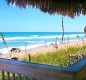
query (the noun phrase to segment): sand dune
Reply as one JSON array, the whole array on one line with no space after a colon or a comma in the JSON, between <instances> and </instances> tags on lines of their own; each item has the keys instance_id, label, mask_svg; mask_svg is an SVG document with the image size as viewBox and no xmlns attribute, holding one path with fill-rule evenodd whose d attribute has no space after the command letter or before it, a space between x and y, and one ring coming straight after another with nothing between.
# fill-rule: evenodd
<instances>
[{"instance_id":1,"label":"sand dune","mask_svg":"<svg viewBox=\"0 0 86 80\"><path fill-rule=\"evenodd\" d=\"M11 54L11 58L14 57L18 57L20 59L25 56L28 56L28 54L33 55L39 54L43 54L49 52L61 49L67 49L69 47L80 47L84 45L86 45L86 40L80 40L82 41L70 42L65 42L56 44L58 45L58 49L57 47L56 49L54 45L47 45L45 46L32 49L29 49L25 51L23 49L21 52L17 53L9 53ZM4 58L10 58L9 54L2 54L1 57Z\"/></svg>"}]
</instances>

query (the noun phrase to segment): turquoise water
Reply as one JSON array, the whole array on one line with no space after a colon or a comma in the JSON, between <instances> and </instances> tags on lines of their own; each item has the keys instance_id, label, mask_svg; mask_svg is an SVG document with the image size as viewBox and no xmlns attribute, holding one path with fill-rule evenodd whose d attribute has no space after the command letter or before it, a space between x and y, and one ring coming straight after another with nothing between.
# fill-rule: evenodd
<instances>
[{"instance_id":1,"label":"turquoise water","mask_svg":"<svg viewBox=\"0 0 86 80\"><path fill-rule=\"evenodd\" d=\"M4 37L8 47L25 47L23 46L28 45L30 49L31 48L32 48L40 46L44 44L49 44L55 42L57 36L58 43L59 42L61 42L62 38L61 40L62 36L62 32L2 32L2 33ZM77 39L76 35L79 35L81 39L82 38L86 35L82 32L65 32L64 35L64 39L66 42L69 38L69 41L76 41L80 39ZM1 35L0 36L0 49L6 48L6 47L2 40Z\"/></svg>"},{"instance_id":2,"label":"turquoise water","mask_svg":"<svg viewBox=\"0 0 86 80\"><path fill-rule=\"evenodd\" d=\"M62 33L60 32L3 32L3 35L5 39L8 46L9 47L14 46L12 47L17 46L24 46L25 44L29 45L43 43L51 42L55 42L56 36L58 40L59 41L63 40L61 39L62 37ZM67 40L69 35L69 39L72 40L73 40L73 41L77 39L76 35L80 35L82 38L84 35L84 33L80 32L65 32L65 40ZM0 40L0 47L3 48L6 46L3 44L2 37Z\"/></svg>"}]
</instances>

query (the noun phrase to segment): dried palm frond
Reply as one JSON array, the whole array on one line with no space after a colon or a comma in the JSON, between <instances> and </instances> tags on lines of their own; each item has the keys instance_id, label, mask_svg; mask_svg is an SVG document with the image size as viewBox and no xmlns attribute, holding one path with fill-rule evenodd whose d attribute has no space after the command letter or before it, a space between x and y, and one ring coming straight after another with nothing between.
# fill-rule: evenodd
<instances>
[{"instance_id":1,"label":"dried palm frond","mask_svg":"<svg viewBox=\"0 0 86 80\"><path fill-rule=\"evenodd\" d=\"M0 31L0 34L2 38L2 40L6 47L9 53L10 59L11 57L10 52L7 45L4 37L2 33Z\"/></svg>"},{"instance_id":2,"label":"dried palm frond","mask_svg":"<svg viewBox=\"0 0 86 80\"><path fill-rule=\"evenodd\" d=\"M55 14L56 13L64 16L68 16L72 18L76 16L79 16L81 14L85 15L86 13L86 0L61 0L63 1L59 0L6 0L7 2L7 4L15 4L15 5L20 7L21 8L27 8L25 7L30 6L38 8L42 11L44 12L48 12L50 14Z\"/></svg>"}]
</instances>

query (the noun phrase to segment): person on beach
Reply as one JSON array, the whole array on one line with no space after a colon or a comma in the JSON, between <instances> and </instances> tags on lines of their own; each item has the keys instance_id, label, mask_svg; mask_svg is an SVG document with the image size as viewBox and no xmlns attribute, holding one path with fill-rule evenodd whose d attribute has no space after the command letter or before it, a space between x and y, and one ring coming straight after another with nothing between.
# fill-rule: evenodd
<instances>
[{"instance_id":1,"label":"person on beach","mask_svg":"<svg viewBox=\"0 0 86 80\"><path fill-rule=\"evenodd\" d=\"M57 36L56 38L55 44L55 48L58 48L57 40Z\"/></svg>"}]
</instances>

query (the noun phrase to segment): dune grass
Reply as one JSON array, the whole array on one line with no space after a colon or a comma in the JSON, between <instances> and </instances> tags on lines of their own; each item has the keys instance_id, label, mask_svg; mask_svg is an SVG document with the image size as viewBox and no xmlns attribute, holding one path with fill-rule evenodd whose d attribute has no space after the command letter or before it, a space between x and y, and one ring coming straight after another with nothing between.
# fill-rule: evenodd
<instances>
[{"instance_id":1,"label":"dune grass","mask_svg":"<svg viewBox=\"0 0 86 80\"><path fill-rule=\"evenodd\" d=\"M45 54L41 53L43 54L31 55L31 62L42 64L44 64L56 66L64 66L64 67L68 66L67 63L68 63L67 60L67 55L70 54L74 54L83 49L84 50L86 50L86 45L82 47L72 47L65 49L58 50L50 52L49 52ZM23 61L27 61L27 63L30 59L29 60L30 56L28 54L28 57L26 57L22 58ZM14 76L16 76L15 80L18 80L18 76L16 75ZM6 75L7 76L6 72L5 71L5 79L7 79ZM12 80L12 73L10 76L10 80ZM21 80L24 80L24 77L22 76ZM27 78L30 80L30 77ZM1 74L1 70L0 72L0 76ZM0 77L0 80L1 80L1 75Z\"/></svg>"},{"instance_id":2,"label":"dune grass","mask_svg":"<svg viewBox=\"0 0 86 80\"><path fill-rule=\"evenodd\" d=\"M41 53L36 55L31 55L31 62L42 64L46 64L56 66L64 66L64 67L68 66L68 62L67 57L68 54L74 54L78 52L79 50L86 49L86 45L82 46L84 47L72 47L65 49L58 50L50 52L49 52L45 54L42 53L41 55ZM21 60L26 61L28 62L29 60L28 56L27 58L25 57Z\"/></svg>"}]
</instances>

